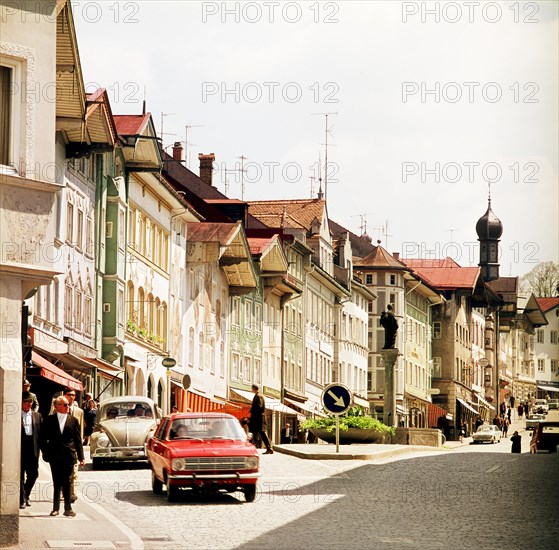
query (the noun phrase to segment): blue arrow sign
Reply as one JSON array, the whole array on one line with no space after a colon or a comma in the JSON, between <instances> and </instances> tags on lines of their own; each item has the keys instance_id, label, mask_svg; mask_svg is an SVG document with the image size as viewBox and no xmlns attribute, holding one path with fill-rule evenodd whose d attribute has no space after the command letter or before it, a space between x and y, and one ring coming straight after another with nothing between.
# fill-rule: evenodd
<instances>
[{"instance_id":1,"label":"blue arrow sign","mask_svg":"<svg viewBox=\"0 0 559 550\"><path fill-rule=\"evenodd\" d=\"M331 384L323 390L322 397L322 403L325 410L334 414L342 414L348 410L352 403L353 396L351 391L346 386L339 384Z\"/></svg>"}]
</instances>

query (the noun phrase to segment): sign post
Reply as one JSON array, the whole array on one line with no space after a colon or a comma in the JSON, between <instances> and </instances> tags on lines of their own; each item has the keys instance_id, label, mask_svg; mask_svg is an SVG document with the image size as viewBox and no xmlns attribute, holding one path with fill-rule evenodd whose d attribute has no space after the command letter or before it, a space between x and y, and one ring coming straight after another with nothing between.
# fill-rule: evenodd
<instances>
[{"instance_id":1,"label":"sign post","mask_svg":"<svg viewBox=\"0 0 559 550\"><path fill-rule=\"evenodd\" d=\"M162 360L162 364L167 370L166 374L167 374L166 378L167 384L167 414L171 414L171 370L176 364L176 360L171 357L167 357Z\"/></svg>"},{"instance_id":2,"label":"sign post","mask_svg":"<svg viewBox=\"0 0 559 550\"><path fill-rule=\"evenodd\" d=\"M339 415L345 413L352 404L353 398L352 392L345 386L341 384L334 383L329 385L324 388L321 398L323 408L328 412L335 415L336 454L339 452Z\"/></svg>"},{"instance_id":3,"label":"sign post","mask_svg":"<svg viewBox=\"0 0 559 550\"><path fill-rule=\"evenodd\" d=\"M191 379L190 375L186 374L185 374L182 381L185 393L185 410L182 412L190 412L189 405L189 394L188 390L190 387L191 383Z\"/></svg>"}]
</instances>

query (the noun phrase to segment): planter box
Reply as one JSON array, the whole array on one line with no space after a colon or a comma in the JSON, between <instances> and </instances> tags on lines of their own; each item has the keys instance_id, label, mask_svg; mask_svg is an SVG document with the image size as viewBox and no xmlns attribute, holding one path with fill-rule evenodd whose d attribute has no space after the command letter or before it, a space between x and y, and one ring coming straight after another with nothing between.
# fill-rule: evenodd
<instances>
[{"instance_id":1,"label":"planter box","mask_svg":"<svg viewBox=\"0 0 559 550\"><path fill-rule=\"evenodd\" d=\"M390 435L378 431L373 429L363 429L351 428L347 430L340 430L339 443L346 445L354 443L364 444L367 443L390 443ZM331 432L324 428L312 428L308 430L318 438L329 443L335 444L335 429Z\"/></svg>"},{"instance_id":2,"label":"planter box","mask_svg":"<svg viewBox=\"0 0 559 550\"><path fill-rule=\"evenodd\" d=\"M443 435L441 430L429 428L400 428L396 428L396 434L392 441L393 443L403 445L419 445L426 446L441 447L443 443Z\"/></svg>"}]
</instances>

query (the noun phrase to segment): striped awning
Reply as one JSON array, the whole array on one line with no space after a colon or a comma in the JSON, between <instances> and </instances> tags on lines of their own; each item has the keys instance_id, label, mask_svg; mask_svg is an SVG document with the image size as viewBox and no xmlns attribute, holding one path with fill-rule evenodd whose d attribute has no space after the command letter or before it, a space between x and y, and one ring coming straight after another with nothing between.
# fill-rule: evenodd
<instances>
[{"instance_id":1,"label":"striped awning","mask_svg":"<svg viewBox=\"0 0 559 550\"><path fill-rule=\"evenodd\" d=\"M438 427L439 422L439 418L442 417L448 419L449 414L447 410L437 405L428 402L428 426L432 428ZM452 420L452 414L451 417Z\"/></svg>"},{"instance_id":2,"label":"striped awning","mask_svg":"<svg viewBox=\"0 0 559 550\"><path fill-rule=\"evenodd\" d=\"M477 396L479 404L488 408L491 410L495 410L495 407L494 407L489 403L480 395L477 393L474 394Z\"/></svg>"},{"instance_id":3,"label":"striped awning","mask_svg":"<svg viewBox=\"0 0 559 550\"><path fill-rule=\"evenodd\" d=\"M83 392L84 390L83 384L59 367L55 365L34 351L32 351L32 360L33 366L40 368L39 375L62 386L66 386L78 391Z\"/></svg>"},{"instance_id":4,"label":"striped awning","mask_svg":"<svg viewBox=\"0 0 559 550\"><path fill-rule=\"evenodd\" d=\"M477 415L478 415L478 411L477 411L466 402L460 398L457 397L456 399L460 404L461 406Z\"/></svg>"},{"instance_id":5,"label":"striped awning","mask_svg":"<svg viewBox=\"0 0 559 550\"><path fill-rule=\"evenodd\" d=\"M192 412L217 412L222 411L227 403L224 401L212 397L204 396L191 390L187 391L187 408Z\"/></svg>"}]
</instances>

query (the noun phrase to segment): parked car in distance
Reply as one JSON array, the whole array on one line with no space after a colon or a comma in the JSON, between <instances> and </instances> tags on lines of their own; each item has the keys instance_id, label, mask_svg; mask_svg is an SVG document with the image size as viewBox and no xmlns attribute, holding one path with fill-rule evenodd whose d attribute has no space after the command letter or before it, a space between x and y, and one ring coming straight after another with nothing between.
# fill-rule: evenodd
<instances>
[{"instance_id":1,"label":"parked car in distance","mask_svg":"<svg viewBox=\"0 0 559 550\"><path fill-rule=\"evenodd\" d=\"M153 434L160 418L158 409L150 398L139 396L122 396L108 399L102 402L97 413L95 427L90 439L90 455L94 469L99 467L103 462L119 461L147 460L145 445L148 437Z\"/></svg>"},{"instance_id":2,"label":"parked car in distance","mask_svg":"<svg viewBox=\"0 0 559 550\"><path fill-rule=\"evenodd\" d=\"M169 501L175 501L183 489L195 492L231 492L242 491L247 502L254 501L256 494L256 484L259 477L259 455L256 447L249 443L245 432L236 418L229 414L204 412L206 413L176 413L163 418L154 435L149 440L147 446L148 459L152 472L152 489L155 494L162 494L164 484L167 489L167 497Z\"/></svg>"},{"instance_id":3,"label":"parked car in distance","mask_svg":"<svg viewBox=\"0 0 559 550\"><path fill-rule=\"evenodd\" d=\"M479 426L476 432L472 434L473 443L481 443L485 442L496 443L500 441L501 437L501 431L499 427L495 425L484 424Z\"/></svg>"},{"instance_id":4,"label":"parked car in distance","mask_svg":"<svg viewBox=\"0 0 559 550\"><path fill-rule=\"evenodd\" d=\"M548 404L546 399L536 399L534 403L533 412L537 414L539 413L542 414L547 414L549 410Z\"/></svg>"},{"instance_id":5,"label":"parked car in distance","mask_svg":"<svg viewBox=\"0 0 559 550\"><path fill-rule=\"evenodd\" d=\"M537 433L537 451L543 450L552 453L557 452L557 448L559 445L559 421L540 421L536 427Z\"/></svg>"},{"instance_id":6,"label":"parked car in distance","mask_svg":"<svg viewBox=\"0 0 559 550\"><path fill-rule=\"evenodd\" d=\"M548 401L548 407L549 411L554 410L559 410L559 400L555 399Z\"/></svg>"},{"instance_id":7,"label":"parked car in distance","mask_svg":"<svg viewBox=\"0 0 559 550\"><path fill-rule=\"evenodd\" d=\"M546 418L544 414L539 414L531 413L533 414L529 414L526 418L526 430L533 430L538 423Z\"/></svg>"}]
</instances>

